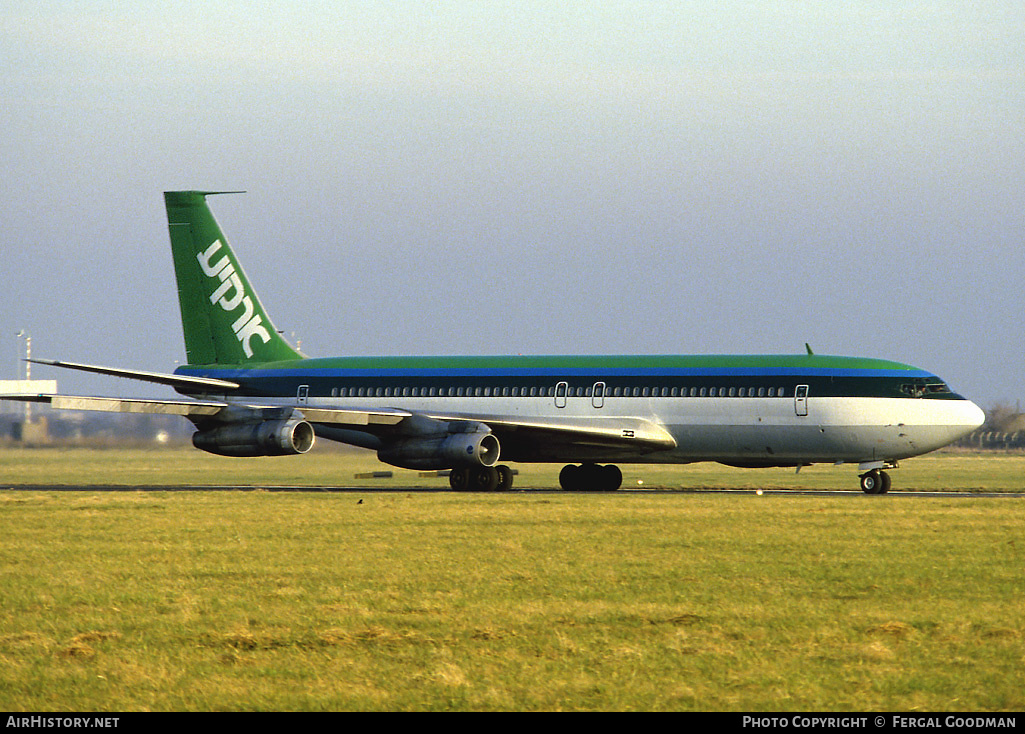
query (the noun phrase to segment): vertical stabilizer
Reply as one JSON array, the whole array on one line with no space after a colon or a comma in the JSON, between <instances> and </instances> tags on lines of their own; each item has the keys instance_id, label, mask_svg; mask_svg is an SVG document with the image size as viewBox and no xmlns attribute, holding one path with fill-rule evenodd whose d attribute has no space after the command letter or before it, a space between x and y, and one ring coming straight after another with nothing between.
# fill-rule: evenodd
<instances>
[{"instance_id":1,"label":"vertical stabilizer","mask_svg":"<svg viewBox=\"0 0 1025 734\"><path fill-rule=\"evenodd\" d=\"M279 335L264 310L206 203L206 196L219 192L184 191L180 192L164 192L188 363L197 365L218 364L243 365L303 358L300 354Z\"/></svg>"}]
</instances>

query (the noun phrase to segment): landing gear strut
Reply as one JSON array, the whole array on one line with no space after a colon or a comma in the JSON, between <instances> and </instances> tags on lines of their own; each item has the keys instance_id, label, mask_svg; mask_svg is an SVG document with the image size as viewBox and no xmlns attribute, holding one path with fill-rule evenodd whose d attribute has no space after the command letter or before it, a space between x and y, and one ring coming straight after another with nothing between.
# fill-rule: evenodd
<instances>
[{"instance_id":1,"label":"landing gear strut","mask_svg":"<svg viewBox=\"0 0 1025 734\"><path fill-rule=\"evenodd\" d=\"M619 489L622 483L622 472L616 465L606 465L584 464L579 466L573 465L566 465L560 473L559 479L561 487L568 491L613 491Z\"/></svg>"},{"instance_id":2,"label":"landing gear strut","mask_svg":"<svg viewBox=\"0 0 1025 734\"><path fill-rule=\"evenodd\" d=\"M891 479L887 472L878 469L874 469L860 476L860 485L862 490L867 494L879 495L887 493L891 485Z\"/></svg>"}]
</instances>

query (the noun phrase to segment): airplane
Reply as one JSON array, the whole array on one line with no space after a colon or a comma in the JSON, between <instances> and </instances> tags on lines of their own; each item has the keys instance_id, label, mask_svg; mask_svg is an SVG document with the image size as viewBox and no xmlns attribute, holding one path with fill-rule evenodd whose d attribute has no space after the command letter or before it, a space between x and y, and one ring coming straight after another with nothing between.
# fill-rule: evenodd
<instances>
[{"instance_id":1,"label":"airplane","mask_svg":"<svg viewBox=\"0 0 1025 734\"><path fill-rule=\"evenodd\" d=\"M220 191L171 191L164 194L188 362L169 374L42 359L33 362L171 386L186 399L137 399L42 394L4 397L48 403L54 408L181 415L194 424L193 446L212 453L240 457L306 454L320 438L374 450L382 462L407 469L448 471L452 490L490 491L511 489L514 473L506 462L564 463L558 481L564 490L618 490L622 484L621 464L681 464L710 461L737 467L800 467L817 463L858 464L861 489L868 494L885 494L892 484L888 472L904 459L937 450L981 426L985 414L935 375L912 366L886 360L814 354L808 345L804 353L791 355L515 356L307 357L286 341L270 320L206 201Z\"/></svg>"}]
</instances>

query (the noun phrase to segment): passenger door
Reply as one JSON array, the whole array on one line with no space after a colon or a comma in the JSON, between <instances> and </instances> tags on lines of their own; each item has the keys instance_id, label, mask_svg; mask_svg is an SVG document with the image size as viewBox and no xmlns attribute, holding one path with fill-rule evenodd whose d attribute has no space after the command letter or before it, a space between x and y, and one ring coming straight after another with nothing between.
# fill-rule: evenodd
<instances>
[{"instance_id":1,"label":"passenger door","mask_svg":"<svg viewBox=\"0 0 1025 734\"><path fill-rule=\"evenodd\" d=\"M565 408L567 403L568 383L564 381L557 383L555 390L555 408Z\"/></svg>"},{"instance_id":2,"label":"passenger door","mask_svg":"<svg viewBox=\"0 0 1025 734\"><path fill-rule=\"evenodd\" d=\"M809 385L797 385L795 392L795 411L797 416L808 416L808 397Z\"/></svg>"}]
</instances>

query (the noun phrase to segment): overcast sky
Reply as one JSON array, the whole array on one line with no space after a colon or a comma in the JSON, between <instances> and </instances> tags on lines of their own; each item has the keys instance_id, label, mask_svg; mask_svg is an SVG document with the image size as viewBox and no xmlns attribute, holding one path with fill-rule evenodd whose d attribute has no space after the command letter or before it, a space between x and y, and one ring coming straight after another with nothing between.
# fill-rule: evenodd
<instances>
[{"instance_id":1,"label":"overcast sky","mask_svg":"<svg viewBox=\"0 0 1025 734\"><path fill-rule=\"evenodd\" d=\"M1025 4L1005 0L962 2L508 2L7 2L0 6L0 184L4 200L0 215L0 377L16 377L27 329L36 356L169 372L184 356L162 193L173 189L246 189L247 195L211 199L212 208L278 328L313 356L397 354L800 353L808 341L818 353L891 358L933 371L984 406L1025 398L1022 362L1025 209ZM36 367L33 377L58 377L62 391L164 395L160 388Z\"/></svg>"}]
</instances>

